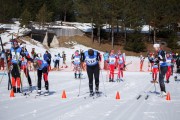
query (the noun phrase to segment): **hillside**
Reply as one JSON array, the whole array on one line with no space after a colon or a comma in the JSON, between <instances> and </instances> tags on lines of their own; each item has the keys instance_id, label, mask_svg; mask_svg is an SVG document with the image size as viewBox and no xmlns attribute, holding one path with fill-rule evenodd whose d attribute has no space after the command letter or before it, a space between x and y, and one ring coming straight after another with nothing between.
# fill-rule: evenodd
<instances>
[{"instance_id":1,"label":"hillside","mask_svg":"<svg viewBox=\"0 0 180 120\"><path fill-rule=\"evenodd\" d=\"M102 51L107 51L105 50L109 51L113 48L112 47L110 43L104 43L100 45L98 45L100 44L96 41L95 40L93 44L91 39L92 38L90 38L86 36L75 36L71 37L60 37L58 38L60 42L60 46L63 47L73 47L70 45L65 44L65 42L75 41L79 44L81 44L85 46L89 47ZM115 44L114 49L116 52L119 48L122 52L126 53L126 55L131 56L140 56L142 53L145 57L147 54L147 52L136 53L131 51L127 51L123 49L123 46L117 45L116 46ZM154 52L153 45L154 44L146 43L147 49L147 51ZM170 51L170 49L168 47L164 46L163 47L165 50Z\"/></svg>"}]
</instances>

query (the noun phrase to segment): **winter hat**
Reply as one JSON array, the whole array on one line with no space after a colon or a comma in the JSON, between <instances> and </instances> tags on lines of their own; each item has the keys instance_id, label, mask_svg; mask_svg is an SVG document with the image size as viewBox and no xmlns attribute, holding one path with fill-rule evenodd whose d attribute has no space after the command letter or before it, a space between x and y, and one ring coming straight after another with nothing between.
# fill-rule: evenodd
<instances>
[{"instance_id":1,"label":"winter hat","mask_svg":"<svg viewBox=\"0 0 180 120\"><path fill-rule=\"evenodd\" d=\"M14 46L18 46L18 41L16 39L12 39L11 42L12 45Z\"/></svg>"},{"instance_id":2,"label":"winter hat","mask_svg":"<svg viewBox=\"0 0 180 120\"><path fill-rule=\"evenodd\" d=\"M76 50L75 53L76 56L80 55L79 54L79 50Z\"/></svg>"},{"instance_id":3,"label":"winter hat","mask_svg":"<svg viewBox=\"0 0 180 120\"><path fill-rule=\"evenodd\" d=\"M94 55L94 51L91 49L89 49L88 52L89 55L92 56Z\"/></svg>"}]
</instances>

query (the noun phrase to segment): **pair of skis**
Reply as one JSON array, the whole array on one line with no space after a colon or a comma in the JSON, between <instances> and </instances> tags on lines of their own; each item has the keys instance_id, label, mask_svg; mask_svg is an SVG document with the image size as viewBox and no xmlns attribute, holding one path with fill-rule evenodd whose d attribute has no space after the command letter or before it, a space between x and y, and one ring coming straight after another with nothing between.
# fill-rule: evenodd
<instances>
[{"instance_id":1,"label":"pair of skis","mask_svg":"<svg viewBox=\"0 0 180 120\"><path fill-rule=\"evenodd\" d=\"M32 91L28 91L26 92L25 92L21 95L26 96L26 98L29 96L33 95L35 99L36 98L42 96L49 96L49 92L47 95L46 92L42 92L38 94L36 92L35 96Z\"/></svg>"},{"instance_id":2,"label":"pair of skis","mask_svg":"<svg viewBox=\"0 0 180 120\"><path fill-rule=\"evenodd\" d=\"M142 98L143 95L139 94L137 98L135 99L140 100L138 99ZM148 100L149 96L150 95L145 95L144 99L147 100Z\"/></svg>"},{"instance_id":3,"label":"pair of skis","mask_svg":"<svg viewBox=\"0 0 180 120\"><path fill-rule=\"evenodd\" d=\"M40 94L36 94L35 97L36 98L42 96L49 96L49 92L47 95L45 92L41 92Z\"/></svg>"},{"instance_id":4,"label":"pair of skis","mask_svg":"<svg viewBox=\"0 0 180 120\"><path fill-rule=\"evenodd\" d=\"M84 99L86 99L90 98L94 99L98 98L102 96L102 92L98 92L97 94L96 91L93 95L85 96Z\"/></svg>"}]
</instances>

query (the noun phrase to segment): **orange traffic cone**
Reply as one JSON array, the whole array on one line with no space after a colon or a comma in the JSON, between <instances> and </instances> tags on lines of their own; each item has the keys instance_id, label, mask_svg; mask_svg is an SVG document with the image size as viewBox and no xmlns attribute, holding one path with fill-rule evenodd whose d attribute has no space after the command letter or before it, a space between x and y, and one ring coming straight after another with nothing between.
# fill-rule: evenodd
<instances>
[{"instance_id":1,"label":"orange traffic cone","mask_svg":"<svg viewBox=\"0 0 180 120\"><path fill-rule=\"evenodd\" d=\"M116 94L116 99L119 100L120 99L120 95L118 91Z\"/></svg>"},{"instance_id":2,"label":"orange traffic cone","mask_svg":"<svg viewBox=\"0 0 180 120\"><path fill-rule=\"evenodd\" d=\"M15 97L14 94L13 88L10 93L10 97Z\"/></svg>"},{"instance_id":3,"label":"orange traffic cone","mask_svg":"<svg viewBox=\"0 0 180 120\"><path fill-rule=\"evenodd\" d=\"M66 98L66 94L65 90L63 90L62 97L64 100Z\"/></svg>"},{"instance_id":4,"label":"orange traffic cone","mask_svg":"<svg viewBox=\"0 0 180 120\"><path fill-rule=\"evenodd\" d=\"M169 91L166 97L166 100L171 100L170 95Z\"/></svg>"}]
</instances>

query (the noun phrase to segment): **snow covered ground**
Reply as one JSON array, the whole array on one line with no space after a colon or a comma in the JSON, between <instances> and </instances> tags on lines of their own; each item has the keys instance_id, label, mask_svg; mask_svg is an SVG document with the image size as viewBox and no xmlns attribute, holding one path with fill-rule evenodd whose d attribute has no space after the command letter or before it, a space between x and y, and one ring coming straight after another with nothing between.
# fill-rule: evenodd
<instances>
[{"instance_id":1,"label":"snow covered ground","mask_svg":"<svg viewBox=\"0 0 180 120\"><path fill-rule=\"evenodd\" d=\"M62 72L64 71L56 72L54 71L49 73L50 92L50 96L40 96L35 98L36 89L35 91L36 82L36 78L33 72L30 72L34 87L33 93L26 97L16 93L14 98L9 98L10 91L7 90L7 78L4 78L0 86L0 119L3 120L68 120L98 120L96 119L105 120L121 120L119 119L128 120L153 120L151 119L160 120L179 120L180 114L180 91L179 82L175 82L171 76L170 84L166 84L167 91L171 93L171 101L166 101L166 99L159 97L159 86L160 85L156 84L156 90L157 94L154 92L155 90L154 84L150 83L151 78L151 74L148 72L125 72L125 82L116 82L112 83L106 82L106 73L104 70L100 76L100 91L104 92L101 97L94 99L90 98L84 99L85 96L88 96L88 81L87 77L81 80L80 96L78 98L80 80L73 78L73 72ZM24 90L27 90L28 85L25 77L23 81ZM63 99L61 98L63 89L66 91L67 98ZM120 100L115 100L116 92L119 91L120 95ZM143 96L138 100L136 99L140 93ZM149 97L146 101L145 97L148 93ZM85 71L82 75L86 76ZM107 97L104 96L106 93ZM44 90L44 88L41 89Z\"/></svg>"},{"instance_id":2,"label":"snow covered ground","mask_svg":"<svg viewBox=\"0 0 180 120\"><path fill-rule=\"evenodd\" d=\"M146 72L139 72L139 57L127 56L126 59L127 63L132 62L132 64L128 65L127 69L124 73L124 81L118 82L107 82L107 71L101 70L100 79L100 91L103 93L101 97L95 98L96 99L90 98L84 99L84 97L89 95L88 82L87 74L83 70L83 75L86 79L81 79L80 94L78 98L80 79L74 79L74 74L72 70L71 62L70 58L73 53L76 49L80 49L87 50L88 48L84 46L80 45L74 45L75 49L63 48L52 48L49 50L53 56L54 55L63 51L67 54L67 63L69 67L60 71L50 71L49 76L50 92L50 96L40 96L35 98L37 77L35 72L30 72L33 84L33 92L28 96L23 96L20 94L15 94L14 98L9 97L10 93L7 89L7 75L3 78L0 84L0 120L179 120L180 116L180 80L174 81L173 76L171 76L169 84L165 83L167 92L169 92L171 96L171 100L167 101L165 97L163 98L159 97L159 84L151 84L150 81L152 80L150 72L147 72L147 58L145 61L143 70ZM38 42L37 46L33 45L26 41L26 48L28 49L29 53L34 46L37 52L43 54L45 50L42 45ZM28 91L28 86L27 79L23 76L23 87L24 91ZM63 90L67 91L66 92L67 98L63 99L61 98ZM115 99L117 91L120 93L120 100ZM5 37L6 33L0 36L3 38L3 42L6 42L7 38ZM146 95L149 95L149 99L145 100ZM141 94L142 96L138 101L137 98ZM42 86L44 86L44 82L42 80ZM9 43L6 47L10 47ZM0 75L0 79L3 77ZM44 87L41 89L44 91Z\"/></svg>"}]
</instances>

